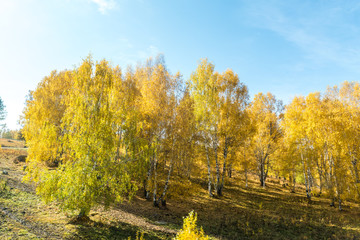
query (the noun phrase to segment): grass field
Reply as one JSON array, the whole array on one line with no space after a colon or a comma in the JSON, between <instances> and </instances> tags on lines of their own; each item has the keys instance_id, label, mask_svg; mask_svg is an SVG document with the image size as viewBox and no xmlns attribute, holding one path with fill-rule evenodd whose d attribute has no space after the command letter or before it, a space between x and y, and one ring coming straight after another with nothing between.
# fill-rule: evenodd
<instances>
[{"instance_id":1,"label":"grass field","mask_svg":"<svg viewBox=\"0 0 360 240\"><path fill-rule=\"evenodd\" d=\"M21 141L9 139L0 138L0 145L1 147L10 148L8 147L15 148L24 148L25 146L25 142L23 141Z\"/></svg>"},{"instance_id":2,"label":"grass field","mask_svg":"<svg viewBox=\"0 0 360 240\"><path fill-rule=\"evenodd\" d=\"M137 231L145 232L145 239L171 239L182 226L182 217L187 215L192 209L198 213L198 223L212 239L360 239L360 209L358 203L344 202L344 212L330 206L329 199L314 197L310 204L306 199L305 192L301 186L297 188L297 193L290 193L289 189L282 187L278 179L270 179L266 189L261 188L255 179L251 177L249 187L246 188L241 174L237 173L228 182L224 192L224 196L220 198L209 198L206 193L206 183L199 179L193 179L199 187L199 192L189 197L185 196L168 200L167 209L154 208L151 203L138 196L130 203L125 202L106 211L101 208L93 209L90 214L90 221L73 223L71 216L60 211L55 203L48 205L43 204L35 193L34 187L23 183L21 179L24 175L23 167L26 163L14 163L14 158L19 155L26 154L26 150L2 149L0 155L0 239L126 239L130 236L134 239ZM7 171L8 175L2 174L3 169Z\"/></svg>"}]
</instances>

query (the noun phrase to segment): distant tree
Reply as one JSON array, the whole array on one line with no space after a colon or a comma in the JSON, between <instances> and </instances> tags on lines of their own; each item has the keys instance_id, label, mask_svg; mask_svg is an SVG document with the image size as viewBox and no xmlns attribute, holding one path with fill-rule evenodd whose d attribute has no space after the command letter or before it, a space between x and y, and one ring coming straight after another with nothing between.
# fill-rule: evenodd
<instances>
[{"instance_id":1,"label":"distant tree","mask_svg":"<svg viewBox=\"0 0 360 240\"><path fill-rule=\"evenodd\" d=\"M17 130L16 136L15 139L20 140L25 140L24 134L23 133L23 129L19 129L21 130Z\"/></svg>"},{"instance_id":2,"label":"distant tree","mask_svg":"<svg viewBox=\"0 0 360 240\"><path fill-rule=\"evenodd\" d=\"M0 135L1 137L7 139L22 140L24 139L20 139L20 130L12 130L7 127L6 124L4 124L2 130L1 128Z\"/></svg>"},{"instance_id":3,"label":"distant tree","mask_svg":"<svg viewBox=\"0 0 360 240\"><path fill-rule=\"evenodd\" d=\"M12 134L10 129L9 129L5 126L2 131L2 138L8 139L12 139Z\"/></svg>"},{"instance_id":4,"label":"distant tree","mask_svg":"<svg viewBox=\"0 0 360 240\"><path fill-rule=\"evenodd\" d=\"M7 114L5 105L2 99L1 98L0 96L0 121L2 121L6 118L6 114ZM0 126L4 126L3 124L1 125Z\"/></svg>"}]
</instances>

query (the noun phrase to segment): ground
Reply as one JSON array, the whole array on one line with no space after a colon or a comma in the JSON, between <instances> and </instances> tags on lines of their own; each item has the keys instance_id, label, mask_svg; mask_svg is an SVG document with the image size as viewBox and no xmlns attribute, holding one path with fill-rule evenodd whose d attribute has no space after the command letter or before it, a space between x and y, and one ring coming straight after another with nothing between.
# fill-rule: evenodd
<instances>
[{"instance_id":1,"label":"ground","mask_svg":"<svg viewBox=\"0 0 360 240\"><path fill-rule=\"evenodd\" d=\"M0 138L0 146L3 148L23 148L25 147L24 142L25 141L21 141L9 139Z\"/></svg>"},{"instance_id":2,"label":"ground","mask_svg":"<svg viewBox=\"0 0 360 240\"><path fill-rule=\"evenodd\" d=\"M0 239L126 239L130 236L134 240L137 232L144 232L146 239L171 239L181 227L183 218L193 209L198 215L198 223L212 239L360 239L360 209L357 203L346 201L344 205L344 211L339 211L335 208L331 207L328 199L314 197L311 203L307 201L304 190L301 185L296 189L296 193L291 193L278 179L270 178L266 188L260 187L254 176L250 177L250 186L246 189L242 174L238 173L228 181L224 190L224 196L220 198L208 198L206 191L206 182L201 179L193 179L198 191L190 196L175 197L167 201L167 209L154 208L151 202L144 200L140 194L131 202L125 202L106 210L100 207L91 211L90 220L82 222L72 222L72 216L59 210L56 203L45 205L35 193L34 186L28 185L22 182L23 170L26 163L13 160L18 156L27 154L26 149L22 149L21 142L10 142L16 149L3 148L0 153ZM0 140L0 144L6 146L6 139L5 144ZM8 174L3 174L4 169Z\"/></svg>"}]
</instances>

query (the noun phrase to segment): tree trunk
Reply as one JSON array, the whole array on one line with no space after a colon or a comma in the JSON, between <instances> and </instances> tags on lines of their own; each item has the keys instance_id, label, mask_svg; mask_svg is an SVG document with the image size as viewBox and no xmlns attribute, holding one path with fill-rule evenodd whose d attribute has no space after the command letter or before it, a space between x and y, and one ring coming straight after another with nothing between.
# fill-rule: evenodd
<instances>
[{"instance_id":1,"label":"tree trunk","mask_svg":"<svg viewBox=\"0 0 360 240\"><path fill-rule=\"evenodd\" d=\"M329 193L331 200L330 206L334 207L335 205L335 195L334 191L333 174L333 160L332 156L329 156L328 158L329 168L329 172L327 182Z\"/></svg>"},{"instance_id":2,"label":"tree trunk","mask_svg":"<svg viewBox=\"0 0 360 240\"><path fill-rule=\"evenodd\" d=\"M339 184L338 180L337 182L337 178L335 175L335 180L337 188L336 193L337 191L337 197L339 205L339 211L342 211L342 206L341 202L342 204L341 197L341 190Z\"/></svg>"},{"instance_id":3,"label":"tree trunk","mask_svg":"<svg viewBox=\"0 0 360 240\"><path fill-rule=\"evenodd\" d=\"M247 189L248 185L248 171L246 167L245 169L245 186Z\"/></svg>"},{"instance_id":4,"label":"tree trunk","mask_svg":"<svg viewBox=\"0 0 360 240\"><path fill-rule=\"evenodd\" d=\"M342 203L340 195L338 197L339 207L339 211L342 211Z\"/></svg>"},{"instance_id":5,"label":"tree trunk","mask_svg":"<svg viewBox=\"0 0 360 240\"><path fill-rule=\"evenodd\" d=\"M226 163L228 152L228 140L229 139L225 138L225 143L223 155L224 159L222 175L222 177L220 185L218 186L217 193L218 196L222 196L222 192L224 184L224 179L226 172Z\"/></svg>"},{"instance_id":6,"label":"tree trunk","mask_svg":"<svg viewBox=\"0 0 360 240\"><path fill-rule=\"evenodd\" d=\"M264 167L264 163L262 157L259 162L260 164L259 168L260 172L260 186L264 187L265 186L264 177L264 171L265 173Z\"/></svg>"},{"instance_id":7,"label":"tree trunk","mask_svg":"<svg viewBox=\"0 0 360 240\"><path fill-rule=\"evenodd\" d=\"M263 183L264 183L263 187L265 188L267 176L268 176L268 172L270 167L270 159L268 155L265 155L265 159L264 161L265 163L264 168L266 168L264 176L264 180Z\"/></svg>"},{"instance_id":8,"label":"tree trunk","mask_svg":"<svg viewBox=\"0 0 360 240\"><path fill-rule=\"evenodd\" d=\"M122 131L120 127L119 130L119 136L117 148L116 153L116 159L119 160L120 156L121 138L122 140Z\"/></svg>"},{"instance_id":9,"label":"tree trunk","mask_svg":"<svg viewBox=\"0 0 360 240\"><path fill-rule=\"evenodd\" d=\"M333 168L334 166L334 176L336 188L336 190L339 206L339 210L342 211L341 199L342 187L340 184L342 183L339 182L338 175L338 171L335 170L337 170L334 165ZM340 158L339 161L340 163Z\"/></svg>"},{"instance_id":10,"label":"tree trunk","mask_svg":"<svg viewBox=\"0 0 360 240\"><path fill-rule=\"evenodd\" d=\"M165 207L166 205L166 194L169 186L171 174L172 174L173 166L175 155L173 150L174 148L175 142L173 138L172 149L172 154L170 162L168 174L165 184L164 189L160 197L157 202L157 204L158 206L160 202L161 204L161 205Z\"/></svg>"},{"instance_id":11,"label":"tree trunk","mask_svg":"<svg viewBox=\"0 0 360 240\"><path fill-rule=\"evenodd\" d=\"M323 172L321 165L318 160L316 161L319 177L319 195L321 195L322 194L323 180L322 178Z\"/></svg>"},{"instance_id":12,"label":"tree trunk","mask_svg":"<svg viewBox=\"0 0 360 240\"><path fill-rule=\"evenodd\" d=\"M145 186L144 195L145 193L145 198L149 200L150 198L150 191L149 187L151 180L153 168L154 167L154 163L153 158L155 157L151 157L149 162L149 166L147 176L147 181L145 180L146 181Z\"/></svg>"},{"instance_id":13,"label":"tree trunk","mask_svg":"<svg viewBox=\"0 0 360 240\"><path fill-rule=\"evenodd\" d=\"M146 179L144 179L143 182L144 193L144 197L147 198L148 194L146 183Z\"/></svg>"},{"instance_id":14,"label":"tree trunk","mask_svg":"<svg viewBox=\"0 0 360 240\"><path fill-rule=\"evenodd\" d=\"M82 208L79 213L77 217L77 220L84 220L89 219L88 214L89 216L90 209L88 209Z\"/></svg>"},{"instance_id":15,"label":"tree trunk","mask_svg":"<svg viewBox=\"0 0 360 240\"><path fill-rule=\"evenodd\" d=\"M353 176L354 180L355 178L354 185L354 186L356 190L358 196L360 199L360 192L358 184L360 183L359 174L357 168L357 164L358 160L354 158L353 157L352 163L352 167L351 172Z\"/></svg>"},{"instance_id":16,"label":"tree trunk","mask_svg":"<svg viewBox=\"0 0 360 240\"><path fill-rule=\"evenodd\" d=\"M293 172L293 184L292 188L293 186L292 192L295 193L296 181L296 174L294 169Z\"/></svg>"},{"instance_id":17,"label":"tree trunk","mask_svg":"<svg viewBox=\"0 0 360 240\"><path fill-rule=\"evenodd\" d=\"M354 171L354 172L356 183L359 183L360 182L359 178L359 175L357 167L357 161L358 163L357 159L353 159L352 164Z\"/></svg>"},{"instance_id":18,"label":"tree trunk","mask_svg":"<svg viewBox=\"0 0 360 240\"><path fill-rule=\"evenodd\" d=\"M153 197L153 203L155 207L158 207L157 196L156 198L157 192L157 156L155 156L154 159L154 182Z\"/></svg>"},{"instance_id":19,"label":"tree trunk","mask_svg":"<svg viewBox=\"0 0 360 240\"><path fill-rule=\"evenodd\" d=\"M191 164L189 163L187 163L186 171L186 175L189 181L191 178ZM184 155L183 159L186 159L186 155L187 156L184 150Z\"/></svg>"},{"instance_id":20,"label":"tree trunk","mask_svg":"<svg viewBox=\"0 0 360 240\"><path fill-rule=\"evenodd\" d=\"M333 207L335 207L335 202L336 198L334 197L332 197L331 200L330 206Z\"/></svg>"},{"instance_id":21,"label":"tree trunk","mask_svg":"<svg viewBox=\"0 0 360 240\"><path fill-rule=\"evenodd\" d=\"M306 172L305 161L302 153L301 152L301 156L303 167L303 172L305 184L306 190L306 194L309 201L310 199L309 190L307 174Z\"/></svg>"},{"instance_id":22,"label":"tree trunk","mask_svg":"<svg viewBox=\"0 0 360 240\"><path fill-rule=\"evenodd\" d=\"M211 170L210 159L209 154L208 147L206 147L207 164L208 170L208 192L210 197L213 197L211 186L212 186L211 177Z\"/></svg>"},{"instance_id":23,"label":"tree trunk","mask_svg":"<svg viewBox=\"0 0 360 240\"><path fill-rule=\"evenodd\" d=\"M231 178L232 178L232 164L229 164L227 169L228 177Z\"/></svg>"},{"instance_id":24,"label":"tree trunk","mask_svg":"<svg viewBox=\"0 0 360 240\"><path fill-rule=\"evenodd\" d=\"M260 164L260 187L261 185L264 189L266 186L266 184L265 184L269 168L268 166L266 169L266 163L268 163L269 166L269 162L267 162L268 156L267 154L263 157L265 158L261 157Z\"/></svg>"},{"instance_id":25,"label":"tree trunk","mask_svg":"<svg viewBox=\"0 0 360 240\"><path fill-rule=\"evenodd\" d=\"M309 201L311 201L311 192L312 182L310 169L308 167L307 171L308 183L308 194L307 196Z\"/></svg>"},{"instance_id":26,"label":"tree trunk","mask_svg":"<svg viewBox=\"0 0 360 240\"><path fill-rule=\"evenodd\" d=\"M169 170L166 182L165 183L164 189L160 197L157 202L157 204L158 206L160 202L162 204L162 206L166 206L166 194L169 186L170 178L172 172L173 166L173 158L170 163Z\"/></svg>"},{"instance_id":27,"label":"tree trunk","mask_svg":"<svg viewBox=\"0 0 360 240\"><path fill-rule=\"evenodd\" d=\"M216 178L215 189L217 192L217 194L219 194L220 182L220 168L219 164L217 150L218 152L218 143L217 136L215 133L215 138L213 142L213 146L214 150L216 167Z\"/></svg>"}]
</instances>

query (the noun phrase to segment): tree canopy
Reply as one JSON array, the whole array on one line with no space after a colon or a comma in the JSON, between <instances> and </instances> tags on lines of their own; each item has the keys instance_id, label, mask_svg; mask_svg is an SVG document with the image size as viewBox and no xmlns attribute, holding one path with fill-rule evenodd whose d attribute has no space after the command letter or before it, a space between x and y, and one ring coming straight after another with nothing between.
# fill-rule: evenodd
<instances>
[{"instance_id":1,"label":"tree canopy","mask_svg":"<svg viewBox=\"0 0 360 240\"><path fill-rule=\"evenodd\" d=\"M23 116L23 133L29 148L27 175L25 179L36 183L38 192L45 201L57 201L63 209L77 211L82 215L87 215L92 207L101 204L109 206L126 198L132 198L138 189L143 189L143 197L151 200L156 207L166 206L166 200L173 197L196 193L201 186L196 184L194 179L199 178L206 182L206 188L210 197L221 197L226 189L226 179L232 177L232 169L246 177L251 173L257 175L261 186L265 188L268 175L289 177L294 192L296 183L305 185L309 202L315 190L326 194L334 203L336 199L340 209L343 198L360 199L359 152L360 88L358 83L345 82L339 87L329 87L325 93L311 93L307 96L298 96L285 106L271 93L257 93L250 102L247 86L241 82L238 75L230 69L220 73L215 71L215 65L206 59L202 60L186 82L180 73L172 74L167 68L163 57L152 58L134 68L129 67L124 71L118 66L114 67L106 60L96 62L89 56L74 70L54 71L42 80L28 98ZM5 117L5 108L0 98L0 119Z\"/></svg>"}]
</instances>

